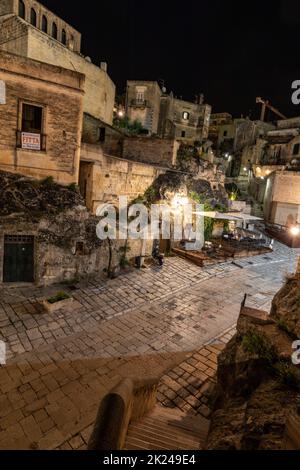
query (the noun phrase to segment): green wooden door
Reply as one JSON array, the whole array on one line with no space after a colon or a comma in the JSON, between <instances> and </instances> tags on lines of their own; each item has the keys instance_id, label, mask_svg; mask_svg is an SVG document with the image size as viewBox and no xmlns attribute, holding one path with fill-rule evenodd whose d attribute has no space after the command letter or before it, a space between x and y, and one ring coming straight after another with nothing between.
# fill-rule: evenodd
<instances>
[{"instance_id":1,"label":"green wooden door","mask_svg":"<svg viewBox=\"0 0 300 470\"><path fill-rule=\"evenodd\" d=\"M3 282L34 282L34 238L31 236L7 235L4 241L4 259Z\"/></svg>"}]
</instances>

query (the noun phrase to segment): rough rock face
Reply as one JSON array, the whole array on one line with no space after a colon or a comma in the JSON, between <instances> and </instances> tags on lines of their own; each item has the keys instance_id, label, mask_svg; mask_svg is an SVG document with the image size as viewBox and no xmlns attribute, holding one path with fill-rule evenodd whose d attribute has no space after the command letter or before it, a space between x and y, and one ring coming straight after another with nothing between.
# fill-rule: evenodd
<instances>
[{"instance_id":1,"label":"rough rock face","mask_svg":"<svg viewBox=\"0 0 300 470\"><path fill-rule=\"evenodd\" d=\"M275 296L273 301L271 313L271 317L276 320L280 320L282 324L286 326L287 330L292 334L294 334L296 338L300 338L300 278L295 277L288 280L281 290Z\"/></svg>"},{"instance_id":2,"label":"rough rock face","mask_svg":"<svg viewBox=\"0 0 300 470\"><path fill-rule=\"evenodd\" d=\"M62 211L84 203L79 193L75 190L70 189L57 184L50 178L40 181L32 180L21 175L7 173L0 170L0 217L3 217L17 214L24 215L32 219L37 218L41 215L50 214L55 214Z\"/></svg>"},{"instance_id":3,"label":"rough rock face","mask_svg":"<svg viewBox=\"0 0 300 470\"><path fill-rule=\"evenodd\" d=\"M107 266L107 243L98 239L96 233L97 218L90 215L76 187L67 188L55 183L50 179L39 181L0 171L0 238L7 234L20 234L34 236L34 280L37 285L44 285L74 279L103 271Z\"/></svg>"},{"instance_id":4,"label":"rough rock face","mask_svg":"<svg viewBox=\"0 0 300 470\"><path fill-rule=\"evenodd\" d=\"M170 199L175 193L181 193L187 195L191 192L196 192L204 200L211 203L213 206L217 204L222 204L227 207L228 203L228 197L224 187L225 186L219 185L219 189L212 189L211 182L214 177L213 172L205 174L203 178L198 175L195 177L181 173L176 173L168 171L165 174L159 175L150 187L145 193L148 202L153 203L159 200Z\"/></svg>"},{"instance_id":5,"label":"rough rock face","mask_svg":"<svg viewBox=\"0 0 300 470\"><path fill-rule=\"evenodd\" d=\"M275 296L273 304L272 318L265 312L242 307L237 326L237 333L220 355L218 361L217 383L215 393L211 424L207 442L207 449L238 450L247 450L280 449L285 448L286 436L286 422L291 413L297 415L300 408L300 367L292 364L291 358L294 335L290 330L295 333L299 327L300 317L299 313L300 281L292 280Z\"/></svg>"}]
</instances>

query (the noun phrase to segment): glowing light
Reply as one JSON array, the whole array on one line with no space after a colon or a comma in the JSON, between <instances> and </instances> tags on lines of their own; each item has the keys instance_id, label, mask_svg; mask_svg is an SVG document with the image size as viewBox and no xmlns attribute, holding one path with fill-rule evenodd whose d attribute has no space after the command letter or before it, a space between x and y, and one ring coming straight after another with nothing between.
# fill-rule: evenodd
<instances>
[{"instance_id":1,"label":"glowing light","mask_svg":"<svg viewBox=\"0 0 300 470\"><path fill-rule=\"evenodd\" d=\"M294 226L290 228L290 232L292 236L298 236L300 233L300 227L296 226Z\"/></svg>"},{"instance_id":2,"label":"glowing light","mask_svg":"<svg viewBox=\"0 0 300 470\"><path fill-rule=\"evenodd\" d=\"M270 170L266 170L266 174L268 175L272 172Z\"/></svg>"},{"instance_id":3,"label":"glowing light","mask_svg":"<svg viewBox=\"0 0 300 470\"><path fill-rule=\"evenodd\" d=\"M123 117L124 116L124 112L121 110L119 110L117 114L118 114L119 117Z\"/></svg>"},{"instance_id":4,"label":"glowing light","mask_svg":"<svg viewBox=\"0 0 300 470\"><path fill-rule=\"evenodd\" d=\"M242 169L245 171L247 171L247 168L245 167Z\"/></svg>"}]
</instances>

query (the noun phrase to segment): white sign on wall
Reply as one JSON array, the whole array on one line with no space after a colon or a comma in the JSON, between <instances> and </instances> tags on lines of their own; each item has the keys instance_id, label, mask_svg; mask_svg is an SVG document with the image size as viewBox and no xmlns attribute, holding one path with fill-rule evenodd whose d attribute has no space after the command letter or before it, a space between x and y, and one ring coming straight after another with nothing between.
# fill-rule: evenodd
<instances>
[{"instance_id":1,"label":"white sign on wall","mask_svg":"<svg viewBox=\"0 0 300 470\"><path fill-rule=\"evenodd\" d=\"M41 148L41 135L39 134L22 132L21 138L22 140L22 148L25 149L40 150Z\"/></svg>"},{"instance_id":2,"label":"white sign on wall","mask_svg":"<svg viewBox=\"0 0 300 470\"><path fill-rule=\"evenodd\" d=\"M4 81L2 80L0 80L0 105L2 104L6 104L6 85Z\"/></svg>"}]
</instances>

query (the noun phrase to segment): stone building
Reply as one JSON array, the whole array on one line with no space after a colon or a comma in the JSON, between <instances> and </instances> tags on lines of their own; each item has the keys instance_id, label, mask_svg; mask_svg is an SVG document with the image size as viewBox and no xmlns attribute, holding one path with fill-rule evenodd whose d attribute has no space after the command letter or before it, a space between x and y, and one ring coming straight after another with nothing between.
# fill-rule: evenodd
<instances>
[{"instance_id":1,"label":"stone building","mask_svg":"<svg viewBox=\"0 0 300 470\"><path fill-rule=\"evenodd\" d=\"M87 144L100 145L104 154L111 155L118 157L121 157L123 152L123 142L125 137L124 133L120 131L116 128L108 124L101 120L97 119L90 115L84 112L83 125L82 138L82 142Z\"/></svg>"},{"instance_id":2,"label":"stone building","mask_svg":"<svg viewBox=\"0 0 300 470\"><path fill-rule=\"evenodd\" d=\"M277 122L277 128L267 133L265 138L266 142L265 151L260 163L264 165L293 165L300 167L299 161L300 157L300 118L292 118L290 119L281 120Z\"/></svg>"},{"instance_id":3,"label":"stone building","mask_svg":"<svg viewBox=\"0 0 300 470\"><path fill-rule=\"evenodd\" d=\"M284 226L289 226L297 224L300 222L300 172L286 171L274 171L267 177L266 188L264 199L264 214L267 221Z\"/></svg>"},{"instance_id":4,"label":"stone building","mask_svg":"<svg viewBox=\"0 0 300 470\"><path fill-rule=\"evenodd\" d=\"M140 122L149 135L157 135L162 138L181 140L192 142L205 140L208 136L211 108L208 104L194 103L174 97L172 93L167 94L165 88L161 89L157 82L153 81L144 81L132 80L127 82L126 105L126 115L132 121L136 120Z\"/></svg>"},{"instance_id":5,"label":"stone building","mask_svg":"<svg viewBox=\"0 0 300 470\"><path fill-rule=\"evenodd\" d=\"M263 177L268 176L271 172L283 169L287 167L296 169L300 169L300 118L292 118L278 121L276 127L271 125L266 130L263 134L259 136L251 143L243 148L242 157L242 165L245 166L249 161L253 168L253 174L257 177Z\"/></svg>"},{"instance_id":6,"label":"stone building","mask_svg":"<svg viewBox=\"0 0 300 470\"><path fill-rule=\"evenodd\" d=\"M161 99L161 106L159 126L158 132L161 137L166 138L172 138L192 143L197 142L201 142L208 138L211 108L208 104L194 103L175 98L172 93L168 95L164 94Z\"/></svg>"},{"instance_id":7,"label":"stone building","mask_svg":"<svg viewBox=\"0 0 300 470\"><path fill-rule=\"evenodd\" d=\"M100 119L107 123L112 124L115 95L115 86L107 72L107 66L104 61L99 66L92 64L90 57L85 57L80 53L81 47L81 34L61 19L35 0L0 0L0 49L46 63L78 71L86 76L84 103L84 111L95 117Z\"/></svg>"},{"instance_id":8,"label":"stone building","mask_svg":"<svg viewBox=\"0 0 300 470\"><path fill-rule=\"evenodd\" d=\"M275 128L272 124L260 121L253 121L247 118L234 119L235 136L233 143L233 152L234 156L229 167L228 172L229 175L234 177L247 176L253 164L252 157L249 158L249 149L255 147L258 141L264 138L265 134ZM250 152L252 155L256 155L256 149Z\"/></svg>"},{"instance_id":9,"label":"stone building","mask_svg":"<svg viewBox=\"0 0 300 470\"><path fill-rule=\"evenodd\" d=\"M51 176L58 182L67 185L78 181L83 108L84 85L85 77L80 73L19 56L0 51L0 80L2 90L0 103L0 166L2 170L19 173L39 179Z\"/></svg>"},{"instance_id":10,"label":"stone building","mask_svg":"<svg viewBox=\"0 0 300 470\"><path fill-rule=\"evenodd\" d=\"M149 135L158 134L158 127L160 112L160 102L162 94L162 90L156 81L127 81L126 106L126 116L132 121L139 121L145 130L147 130Z\"/></svg>"}]
</instances>

